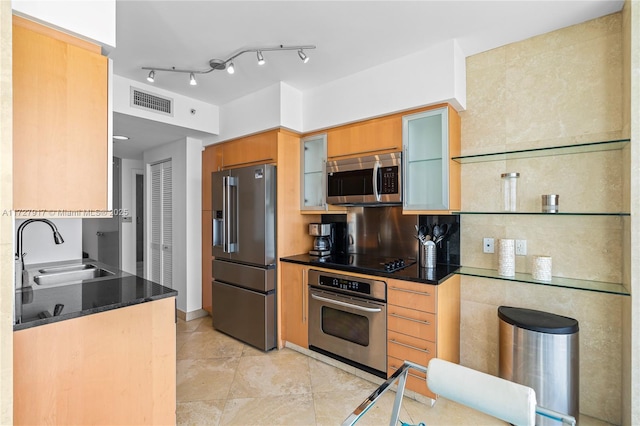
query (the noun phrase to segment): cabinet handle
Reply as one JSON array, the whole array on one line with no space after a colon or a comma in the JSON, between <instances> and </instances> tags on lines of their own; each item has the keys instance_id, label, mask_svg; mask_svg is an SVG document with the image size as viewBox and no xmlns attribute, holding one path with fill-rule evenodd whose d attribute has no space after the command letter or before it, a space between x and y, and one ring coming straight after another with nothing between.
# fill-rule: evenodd
<instances>
[{"instance_id":1,"label":"cabinet handle","mask_svg":"<svg viewBox=\"0 0 640 426\"><path fill-rule=\"evenodd\" d=\"M414 322L426 325L431 325L431 322L429 321L424 320L420 320L408 317L403 316L393 313L391 313L390 316L397 318Z\"/></svg>"},{"instance_id":2,"label":"cabinet handle","mask_svg":"<svg viewBox=\"0 0 640 426\"><path fill-rule=\"evenodd\" d=\"M409 371L408 375L421 380L425 380L426 383L426 381L425 377L422 377L417 375L410 372ZM391 364L390 369L395 371L399 369Z\"/></svg>"},{"instance_id":3,"label":"cabinet handle","mask_svg":"<svg viewBox=\"0 0 640 426\"><path fill-rule=\"evenodd\" d=\"M397 344L404 347L419 351L427 354L431 354L431 352L427 349L426 348L424 349L418 348L414 346L399 342L394 339L390 339L390 342L393 343Z\"/></svg>"},{"instance_id":4,"label":"cabinet handle","mask_svg":"<svg viewBox=\"0 0 640 426\"><path fill-rule=\"evenodd\" d=\"M409 293L414 294L422 295L430 297L431 295L431 294L427 292L423 292L406 289L395 287L391 287L392 290L395 290Z\"/></svg>"}]
</instances>

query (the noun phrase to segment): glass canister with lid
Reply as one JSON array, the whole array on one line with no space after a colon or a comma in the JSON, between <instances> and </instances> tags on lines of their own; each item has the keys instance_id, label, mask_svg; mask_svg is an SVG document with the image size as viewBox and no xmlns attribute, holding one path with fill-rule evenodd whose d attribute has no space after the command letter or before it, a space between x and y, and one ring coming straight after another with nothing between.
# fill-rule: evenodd
<instances>
[{"instance_id":1,"label":"glass canister with lid","mask_svg":"<svg viewBox=\"0 0 640 426\"><path fill-rule=\"evenodd\" d=\"M501 174L502 187L503 209L505 211L515 212L517 209L517 181L521 174L517 172L509 172Z\"/></svg>"}]
</instances>

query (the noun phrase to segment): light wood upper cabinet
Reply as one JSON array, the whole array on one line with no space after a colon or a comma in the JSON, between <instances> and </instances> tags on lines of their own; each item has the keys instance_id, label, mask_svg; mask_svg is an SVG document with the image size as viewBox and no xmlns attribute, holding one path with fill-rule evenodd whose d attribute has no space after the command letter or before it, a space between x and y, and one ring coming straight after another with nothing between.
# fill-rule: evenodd
<instances>
[{"instance_id":1,"label":"light wood upper cabinet","mask_svg":"<svg viewBox=\"0 0 640 426\"><path fill-rule=\"evenodd\" d=\"M273 163L277 162L277 156L278 130L267 132L245 137L228 142L222 144L222 161L221 168L224 169L242 167L253 164L268 163Z\"/></svg>"},{"instance_id":2,"label":"light wood upper cabinet","mask_svg":"<svg viewBox=\"0 0 640 426\"><path fill-rule=\"evenodd\" d=\"M448 105L441 105L430 109L407 115L402 118L403 144L403 211L418 214L438 214L460 209L460 164L450 159L460 154L460 119L457 111Z\"/></svg>"},{"instance_id":3,"label":"light wood upper cabinet","mask_svg":"<svg viewBox=\"0 0 640 426\"><path fill-rule=\"evenodd\" d=\"M100 54L100 47L19 17L13 16L13 197L15 210L108 210L108 146L109 142L108 117L108 59Z\"/></svg>"},{"instance_id":4,"label":"light wood upper cabinet","mask_svg":"<svg viewBox=\"0 0 640 426\"><path fill-rule=\"evenodd\" d=\"M307 277L308 267L296 264L281 262L282 298L282 303L283 339L304 348L308 348L308 294Z\"/></svg>"},{"instance_id":5,"label":"light wood upper cabinet","mask_svg":"<svg viewBox=\"0 0 640 426\"><path fill-rule=\"evenodd\" d=\"M327 155L329 160L354 156L365 155L371 155L380 152L397 152L402 150L402 123L401 116L396 114L347 125L328 130L327 133L328 142L327 149Z\"/></svg>"}]
</instances>

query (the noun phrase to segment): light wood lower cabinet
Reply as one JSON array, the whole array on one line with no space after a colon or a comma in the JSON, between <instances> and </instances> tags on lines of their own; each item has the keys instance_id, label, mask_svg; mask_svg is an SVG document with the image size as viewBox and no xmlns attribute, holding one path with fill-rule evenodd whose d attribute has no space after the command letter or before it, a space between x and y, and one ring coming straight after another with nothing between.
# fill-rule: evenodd
<instances>
[{"instance_id":1,"label":"light wood lower cabinet","mask_svg":"<svg viewBox=\"0 0 640 426\"><path fill-rule=\"evenodd\" d=\"M454 275L439 286L390 279L387 283L388 297L387 316L388 338L388 375L390 376L407 360L426 366L431 358L435 357L459 364L460 342L460 276ZM434 399L438 397L427 388L424 375L411 370L406 384L406 388Z\"/></svg>"},{"instance_id":2,"label":"light wood lower cabinet","mask_svg":"<svg viewBox=\"0 0 640 426\"><path fill-rule=\"evenodd\" d=\"M73 424L78 425L99 424L135 424L139 425L176 424L176 342L175 297L163 299L26 329L14 332L14 425Z\"/></svg>"},{"instance_id":3,"label":"light wood lower cabinet","mask_svg":"<svg viewBox=\"0 0 640 426\"><path fill-rule=\"evenodd\" d=\"M282 301L283 339L304 348L308 348L308 288L307 277L308 267L290 263L281 262L282 292Z\"/></svg>"},{"instance_id":4,"label":"light wood lower cabinet","mask_svg":"<svg viewBox=\"0 0 640 426\"><path fill-rule=\"evenodd\" d=\"M207 312L212 313L212 282L213 278L212 271L212 263L213 259L212 250L212 210L202 210L202 260L201 264L202 274L202 309L206 310Z\"/></svg>"}]
</instances>

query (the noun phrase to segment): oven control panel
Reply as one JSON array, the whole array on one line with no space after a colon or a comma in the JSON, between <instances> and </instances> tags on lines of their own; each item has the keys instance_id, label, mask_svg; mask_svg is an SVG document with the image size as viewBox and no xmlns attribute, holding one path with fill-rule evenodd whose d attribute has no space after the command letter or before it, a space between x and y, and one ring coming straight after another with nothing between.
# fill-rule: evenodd
<instances>
[{"instance_id":1,"label":"oven control panel","mask_svg":"<svg viewBox=\"0 0 640 426\"><path fill-rule=\"evenodd\" d=\"M367 295L371 294L371 287L369 283L349 279L340 277L335 277L327 275L320 275L318 279L319 285L324 287L328 287L360 293Z\"/></svg>"},{"instance_id":2,"label":"oven control panel","mask_svg":"<svg viewBox=\"0 0 640 426\"><path fill-rule=\"evenodd\" d=\"M308 282L310 286L338 292L356 295L377 300L386 301L386 283L380 280L355 277L344 274L336 274L329 272L310 269L308 273Z\"/></svg>"}]
</instances>

